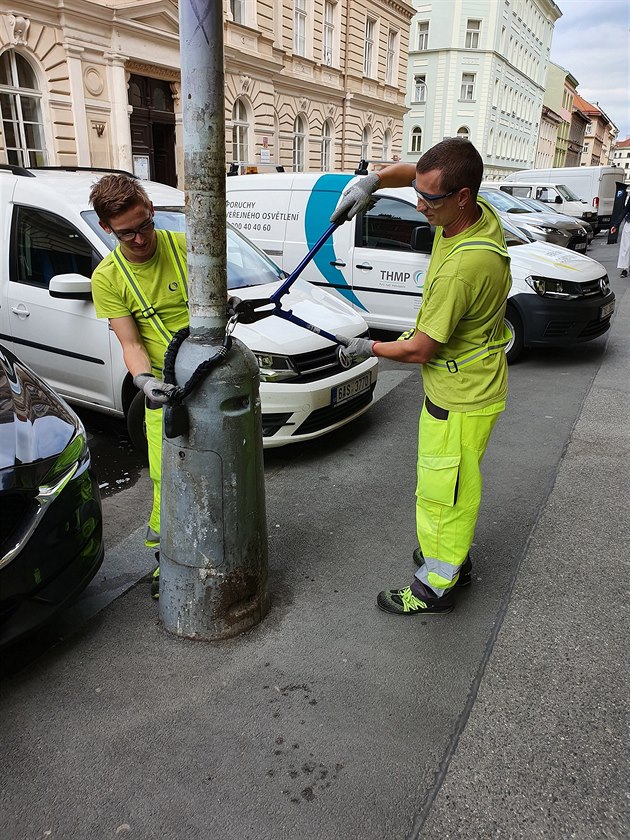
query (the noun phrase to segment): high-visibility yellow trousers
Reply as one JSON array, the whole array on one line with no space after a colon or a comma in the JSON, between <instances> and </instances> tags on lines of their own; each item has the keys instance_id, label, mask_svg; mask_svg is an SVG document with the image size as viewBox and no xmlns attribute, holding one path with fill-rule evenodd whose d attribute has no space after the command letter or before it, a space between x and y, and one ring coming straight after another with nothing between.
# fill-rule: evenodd
<instances>
[{"instance_id":1,"label":"high-visibility yellow trousers","mask_svg":"<svg viewBox=\"0 0 630 840\"><path fill-rule=\"evenodd\" d=\"M417 473L416 504L416 520L418 541L424 556L424 564L417 570L416 577L439 597L454 586L472 543L481 500L482 480L480 465L493 428L505 405L504 401L470 412L446 412L425 401L420 416Z\"/></svg>"},{"instance_id":2,"label":"high-visibility yellow trousers","mask_svg":"<svg viewBox=\"0 0 630 840\"><path fill-rule=\"evenodd\" d=\"M149 474L153 484L153 503L145 543L148 547L155 547L159 545L160 525L161 464L162 454L162 429L163 411L162 407L150 407L145 402L145 413L146 433L148 445Z\"/></svg>"}]
</instances>

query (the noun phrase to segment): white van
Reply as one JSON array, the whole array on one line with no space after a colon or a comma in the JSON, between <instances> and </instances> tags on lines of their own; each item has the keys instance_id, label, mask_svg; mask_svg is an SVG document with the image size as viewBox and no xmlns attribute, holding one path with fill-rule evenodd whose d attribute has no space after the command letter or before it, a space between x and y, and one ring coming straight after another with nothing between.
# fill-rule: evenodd
<instances>
[{"instance_id":1,"label":"white van","mask_svg":"<svg viewBox=\"0 0 630 840\"><path fill-rule=\"evenodd\" d=\"M609 228L615 195L617 181L623 181L623 170L613 166L578 166L528 170L512 173L500 183L502 190L505 183L519 183L544 185L549 189L555 189L555 194L550 192L546 198L542 198L535 194L526 196L555 203L559 211L584 219L592 224L596 231ZM572 193L587 205L586 211L591 213L591 217L570 211L560 186ZM559 202L558 195L562 198Z\"/></svg>"},{"instance_id":2,"label":"white van","mask_svg":"<svg viewBox=\"0 0 630 840\"><path fill-rule=\"evenodd\" d=\"M117 241L102 230L88 200L90 187L105 170L25 169L0 165L0 228L4 234L0 260L0 341L49 382L67 401L112 415L125 416L132 441L142 447L143 394L136 389L124 364L120 343L104 319L97 320L91 298L91 270L113 249ZM373 358L347 369L339 358L337 345L294 323L274 316L251 324L237 324L234 335L253 351L259 365L264 447L273 447L314 439L348 423L369 409L377 379L378 361ZM228 290L242 299L268 298L280 285L286 275L246 238L228 227ZM299 278L283 301L283 308L332 334L367 335L367 323L349 305ZM156 227L184 231L184 192L147 180L144 185L154 205Z\"/></svg>"},{"instance_id":3,"label":"white van","mask_svg":"<svg viewBox=\"0 0 630 840\"><path fill-rule=\"evenodd\" d=\"M422 253L412 249L412 237L417 226L430 226L426 218L416 210L415 190L407 188L377 190L371 208L336 229L301 275L310 282L334 292L361 313L370 326L399 332L413 325L420 305L430 246ZM614 295L611 291L604 266L578 253L541 242L529 243L506 222L512 269L513 283L508 302L507 317L515 337L508 351L508 362L516 359L524 346L567 345L593 339L607 331L614 306ZM357 176L335 173L283 173L227 177L227 218L285 268L295 267L326 230L341 193Z\"/></svg>"}]
</instances>

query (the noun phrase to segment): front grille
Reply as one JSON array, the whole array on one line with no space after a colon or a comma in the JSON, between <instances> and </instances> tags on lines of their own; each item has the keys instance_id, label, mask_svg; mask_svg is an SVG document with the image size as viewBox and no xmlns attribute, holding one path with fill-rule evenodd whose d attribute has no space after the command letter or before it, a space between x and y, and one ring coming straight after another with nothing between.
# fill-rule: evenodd
<instances>
[{"instance_id":1,"label":"front grille","mask_svg":"<svg viewBox=\"0 0 630 840\"><path fill-rule=\"evenodd\" d=\"M561 338L572 334L576 326L576 322L566 321L551 321L547 323L545 330L544 336L548 338Z\"/></svg>"},{"instance_id":2,"label":"front grille","mask_svg":"<svg viewBox=\"0 0 630 840\"><path fill-rule=\"evenodd\" d=\"M579 284L578 288L580 289L583 296L590 297L598 295L602 296L601 283L607 280L607 275L605 274L600 278L584 283Z\"/></svg>"},{"instance_id":3,"label":"front grille","mask_svg":"<svg viewBox=\"0 0 630 840\"><path fill-rule=\"evenodd\" d=\"M330 345L318 350L291 356L291 360L299 375L289 381L305 383L318 380L344 371L338 360L337 353L337 345ZM360 337L367 337L369 332L365 331Z\"/></svg>"},{"instance_id":4,"label":"front grille","mask_svg":"<svg viewBox=\"0 0 630 840\"><path fill-rule=\"evenodd\" d=\"M0 554L4 544L10 537L13 532L21 527L31 507L31 497L22 493L8 493L1 496L2 515L0 518Z\"/></svg>"},{"instance_id":5,"label":"front grille","mask_svg":"<svg viewBox=\"0 0 630 840\"><path fill-rule=\"evenodd\" d=\"M293 434L295 435L308 434L316 432L340 422L346 419L370 404L375 386L374 383L369 390L340 405L336 406L330 405L312 412L309 417L305 420Z\"/></svg>"}]
</instances>

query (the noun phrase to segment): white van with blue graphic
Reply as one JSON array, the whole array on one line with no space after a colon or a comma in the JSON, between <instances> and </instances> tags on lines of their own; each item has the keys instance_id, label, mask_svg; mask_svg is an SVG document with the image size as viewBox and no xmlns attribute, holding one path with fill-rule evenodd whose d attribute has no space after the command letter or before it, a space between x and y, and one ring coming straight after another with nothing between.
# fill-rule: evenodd
<instances>
[{"instance_id":1,"label":"white van with blue graphic","mask_svg":"<svg viewBox=\"0 0 630 840\"><path fill-rule=\"evenodd\" d=\"M360 312L371 327L400 332L414 324L422 299L422 291L430 254L411 249L412 236L416 227L430 224L416 208L415 192L411 187L377 190L370 209L337 228L304 270L303 277L311 283L333 291ZM513 280L506 317L515 337L508 351L508 361L514 361L525 346L565 346L593 339L607 331L614 308L614 294L610 291L606 269L599 263L583 255L541 242L526 242L519 231L506 228ZM329 227L329 219L343 190L358 176L334 173L278 173L227 177L227 218L287 271L293 269Z\"/></svg>"}]
</instances>

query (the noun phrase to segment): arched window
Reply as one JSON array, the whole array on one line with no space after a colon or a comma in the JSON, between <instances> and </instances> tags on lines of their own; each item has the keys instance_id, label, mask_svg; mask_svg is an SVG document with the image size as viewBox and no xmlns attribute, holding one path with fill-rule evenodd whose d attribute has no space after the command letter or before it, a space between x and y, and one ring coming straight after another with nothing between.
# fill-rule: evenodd
<instances>
[{"instance_id":1,"label":"arched window","mask_svg":"<svg viewBox=\"0 0 630 840\"><path fill-rule=\"evenodd\" d=\"M35 72L27 60L20 53L10 50L0 55L0 117L2 121L8 163L21 166L42 166L47 164L41 105L41 93L38 88Z\"/></svg>"},{"instance_id":2,"label":"arched window","mask_svg":"<svg viewBox=\"0 0 630 840\"><path fill-rule=\"evenodd\" d=\"M293 133L293 171L298 172L303 172L305 163L305 140L306 130L304 120L299 114L294 120Z\"/></svg>"},{"instance_id":3,"label":"arched window","mask_svg":"<svg viewBox=\"0 0 630 840\"><path fill-rule=\"evenodd\" d=\"M247 110L244 102L240 99L236 99L232 111L232 159L236 162L249 162L249 147L248 143L249 125Z\"/></svg>"},{"instance_id":4,"label":"arched window","mask_svg":"<svg viewBox=\"0 0 630 840\"><path fill-rule=\"evenodd\" d=\"M469 139L469 128L465 126L460 126L457 131L457 137L459 137L465 139Z\"/></svg>"},{"instance_id":5,"label":"arched window","mask_svg":"<svg viewBox=\"0 0 630 840\"><path fill-rule=\"evenodd\" d=\"M392 136L390 130L385 130L383 138L383 150L382 159L385 161L389 160L391 152L391 148Z\"/></svg>"},{"instance_id":6,"label":"arched window","mask_svg":"<svg viewBox=\"0 0 630 840\"><path fill-rule=\"evenodd\" d=\"M361 141L361 145L360 160L369 160L370 154L370 141L371 137L369 128L365 126L362 132Z\"/></svg>"},{"instance_id":7,"label":"arched window","mask_svg":"<svg viewBox=\"0 0 630 840\"><path fill-rule=\"evenodd\" d=\"M323 172L331 170L331 153L332 127L330 121L324 121L322 128L321 147L320 168Z\"/></svg>"},{"instance_id":8,"label":"arched window","mask_svg":"<svg viewBox=\"0 0 630 840\"><path fill-rule=\"evenodd\" d=\"M411 138L411 146L410 151L414 153L422 153L422 128L417 126L412 129Z\"/></svg>"}]
</instances>

